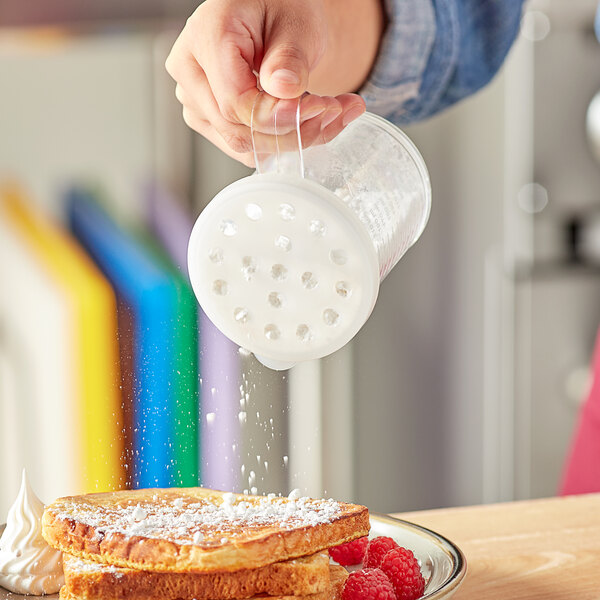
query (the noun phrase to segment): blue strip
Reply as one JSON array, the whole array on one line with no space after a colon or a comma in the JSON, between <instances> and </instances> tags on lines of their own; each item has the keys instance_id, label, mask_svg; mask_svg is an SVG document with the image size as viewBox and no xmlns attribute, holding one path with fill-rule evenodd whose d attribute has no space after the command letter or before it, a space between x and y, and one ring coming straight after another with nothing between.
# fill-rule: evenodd
<instances>
[{"instance_id":1,"label":"blue strip","mask_svg":"<svg viewBox=\"0 0 600 600\"><path fill-rule=\"evenodd\" d=\"M156 487L170 487L173 483L174 444L172 416L174 412L172 405L171 377L174 358L174 335L177 295L170 276L158 266L143 248L116 225L97 204L91 194L81 189L72 189L67 194L68 216L72 230L110 281L118 295L132 310L134 322L134 351L133 445L133 486L137 488Z\"/></svg>"}]
</instances>

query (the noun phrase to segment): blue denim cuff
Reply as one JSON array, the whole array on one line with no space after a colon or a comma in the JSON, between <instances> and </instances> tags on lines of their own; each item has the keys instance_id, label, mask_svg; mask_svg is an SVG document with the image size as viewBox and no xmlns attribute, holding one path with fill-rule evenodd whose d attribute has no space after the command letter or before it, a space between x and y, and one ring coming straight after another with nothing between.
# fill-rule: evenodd
<instances>
[{"instance_id":1,"label":"blue denim cuff","mask_svg":"<svg viewBox=\"0 0 600 600\"><path fill-rule=\"evenodd\" d=\"M456 69L460 62L460 55L461 43L465 42L465 32L461 30L461 13L458 8L464 4L464 0L433 0L435 15L437 35L431 50L426 67L422 76L421 85L418 96L409 100L390 117L398 124L406 124L423 119L439 111L442 107L447 105L444 101L444 96L452 86L451 83Z\"/></svg>"},{"instance_id":2,"label":"blue denim cuff","mask_svg":"<svg viewBox=\"0 0 600 600\"><path fill-rule=\"evenodd\" d=\"M490 81L502 64L518 32L523 0L386 0L390 23L384 37L375 66L361 93L365 99L369 110L376 112L398 124L405 124L424 119L455 103L478 90Z\"/></svg>"},{"instance_id":3,"label":"blue denim cuff","mask_svg":"<svg viewBox=\"0 0 600 600\"><path fill-rule=\"evenodd\" d=\"M368 110L389 118L398 112L407 100L418 96L423 74L426 68L436 36L436 17L432 0L384 0L388 19L388 25L382 39L377 59L367 81L360 92L366 102Z\"/></svg>"}]
</instances>

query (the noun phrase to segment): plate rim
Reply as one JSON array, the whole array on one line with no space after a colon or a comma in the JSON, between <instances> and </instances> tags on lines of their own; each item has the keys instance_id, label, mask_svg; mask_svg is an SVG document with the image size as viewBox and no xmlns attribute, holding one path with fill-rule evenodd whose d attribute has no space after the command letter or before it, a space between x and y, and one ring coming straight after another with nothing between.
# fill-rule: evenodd
<instances>
[{"instance_id":1,"label":"plate rim","mask_svg":"<svg viewBox=\"0 0 600 600\"><path fill-rule=\"evenodd\" d=\"M421 599L434 600L446 597L448 593L453 592L459 587L467 573L467 563L466 558L462 550L453 542L445 536L435 531L417 523L387 514L374 512L370 512L370 518L383 522L387 522L393 525L401 525L405 528L416 530L421 533L433 539L441 549L452 558L453 568L448 578L440 587L433 591L422 596Z\"/></svg>"}]
</instances>

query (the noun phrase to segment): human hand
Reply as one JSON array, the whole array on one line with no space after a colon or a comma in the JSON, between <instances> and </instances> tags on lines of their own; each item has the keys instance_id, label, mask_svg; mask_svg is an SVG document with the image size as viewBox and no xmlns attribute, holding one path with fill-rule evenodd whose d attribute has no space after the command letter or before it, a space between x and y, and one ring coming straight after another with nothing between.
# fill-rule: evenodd
<instances>
[{"instance_id":1,"label":"human hand","mask_svg":"<svg viewBox=\"0 0 600 600\"><path fill-rule=\"evenodd\" d=\"M166 69L177 82L176 95L183 106L183 118L190 127L203 135L226 153L249 166L254 164L250 126L252 108L259 89L256 73L259 77L260 87L274 99L292 99L304 95L300 101L300 119L303 145L327 142L365 110L364 102L357 94L341 93L331 97L304 93L308 90L327 91L328 81L342 91L348 83L335 81L344 70L343 62L327 52L333 38L333 46L343 52L345 48L331 23L344 27L336 12L343 6L338 0L335 10L323 0L206 0L191 16L174 45L166 62ZM267 123L255 121L254 125L267 134L273 133ZM352 60L351 51L343 54ZM349 0L362 3L366 0Z\"/></svg>"}]
</instances>

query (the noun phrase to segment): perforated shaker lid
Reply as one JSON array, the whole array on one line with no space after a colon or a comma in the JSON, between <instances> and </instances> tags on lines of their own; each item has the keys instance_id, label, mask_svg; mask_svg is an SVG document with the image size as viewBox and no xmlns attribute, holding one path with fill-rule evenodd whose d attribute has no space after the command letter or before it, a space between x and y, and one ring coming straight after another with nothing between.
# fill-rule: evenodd
<instances>
[{"instance_id":1,"label":"perforated shaker lid","mask_svg":"<svg viewBox=\"0 0 600 600\"><path fill-rule=\"evenodd\" d=\"M188 251L188 264L192 286L203 309L212 322L231 340L253 353L264 365L278 370L288 368L297 362L323 357L344 346L361 328L374 307L379 287L379 266L374 246L357 217L331 192L314 182L290 175L264 174L251 176L233 183L220 192L201 213L192 231Z\"/></svg>"}]
</instances>

